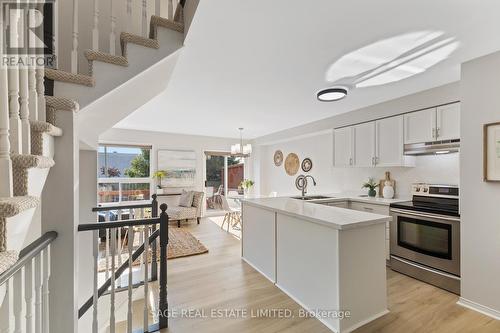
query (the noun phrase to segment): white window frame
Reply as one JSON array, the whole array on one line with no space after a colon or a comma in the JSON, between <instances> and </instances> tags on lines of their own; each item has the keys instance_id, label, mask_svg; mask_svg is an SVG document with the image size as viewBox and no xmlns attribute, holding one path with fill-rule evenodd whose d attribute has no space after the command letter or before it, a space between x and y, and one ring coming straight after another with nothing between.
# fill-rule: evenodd
<instances>
[{"instance_id":1,"label":"white window frame","mask_svg":"<svg viewBox=\"0 0 500 333\"><path fill-rule=\"evenodd\" d=\"M149 183L150 198L153 193L153 189L154 185L151 177L143 177L134 178L126 177L97 177L97 192L99 192L99 184L104 183L109 183L118 184L119 197L119 201L113 202L109 202L97 203L101 206L110 206L118 204L125 204L123 205L142 203L151 201L151 199L145 200L122 201L122 188L121 184L132 184L136 183L138 184ZM149 172L150 176L151 176L153 171L152 166L152 162L153 146L151 145L127 144L99 143L99 147L104 146L116 147L139 148L146 148L150 149L150 159Z\"/></svg>"}]
</instances>

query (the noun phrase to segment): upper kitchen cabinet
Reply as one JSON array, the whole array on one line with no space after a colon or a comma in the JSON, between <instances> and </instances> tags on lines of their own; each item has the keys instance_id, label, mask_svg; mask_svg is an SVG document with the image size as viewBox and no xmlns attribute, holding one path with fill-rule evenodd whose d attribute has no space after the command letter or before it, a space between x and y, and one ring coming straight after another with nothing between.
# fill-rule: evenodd
<instances>
[{"instance_id":1,"label":"upper kitchen cabinet","mask_svg":"<svg viewBox=\"0 0 500 333\"><path fill-rule=\"evenodd\" d=\"M460 138L460 102L446 105L410 113L404 115L404 128L405 138L404 143L409 144L458 139Z\"/></svg>"},{"instance_id":2,"label":"upper kitchen cabinet","mask_svg":"<svg viewBox=\"0 0 500 333\"><path fill-rule=\"evenodd\" d=\"M353 126L354 134L354 166L359 167L370 167L375 165L375 143L376 139L375 134L375 122L369 122Z\"/></svg>"},{"instance_id":3,"label":"upper kitchen cabinet","mask_svg":"<svg viewBox=\"0 0 500 333\"><path fill-rule=\"evenodd\" d=\"M354 162L353 159L353 131L352 127L343 127L345 128L334 129L334 165L337 167L343 167L352 166Z\"/></svg>"},{"instance_id":4,"label":"upper kitchen cabinet","mask_svg":"<svg viewBox=\"0 0 500 333\"><path fill-rule=\"evenodd\" d=\"M375 162L374 160L376 166L384 167L401 166L414 166L414 158L410 156L404 156L404 118L401 114L400 116L392 117L375 121Z\"/></svg>"},{"instance_id":5,"label":"upper kitchen cabinet","mask_svg":"<svg viewBox=\"0 0 500 333\"><path fill-rule=\"evenodd\" d=\"M436 108L436 115L437 119L436 126L436 132L437 140L451 140L460 138L460 103L447 104L449 105L441 106Z\"/></svg>"},{"instance_id":6,"label":"upper kitchen cabinet","mask_svg":"<svg viewBox=\"0 0 500 333\"><path fill-rule=\"evenodd\" d=\"M409 113L404 115L404 143L409 144L427 142L434 141L436 124L436 108L431 108L425 110Z\"/></svg>"}]
</instances>

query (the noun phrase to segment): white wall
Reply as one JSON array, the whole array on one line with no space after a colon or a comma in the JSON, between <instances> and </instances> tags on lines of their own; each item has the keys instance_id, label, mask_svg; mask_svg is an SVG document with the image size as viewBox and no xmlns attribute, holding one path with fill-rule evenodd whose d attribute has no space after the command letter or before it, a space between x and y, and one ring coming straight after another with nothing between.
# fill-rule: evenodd
<instances>
[{"instance_id":1,"label":"white wall","mask_svg":"<svg viewBox=\"0 0 500 333\"><path fill-rule=\"evenodd\" d=\"M367 192L361 189L361 184L370 177L374 177L376 180L383 179L386 171L391 171L391 178L396 179L396 196L405 198L410 197L410 183L421 181L454 184L459 184L459 154L454 154L435 156L420 156L416 158L416 167L412 168L395 167L391 168L339 168L333 167L333 136L331 132L266 146L262 148L261 167L261 193L265 194L276 190L279 195L300 194L294 184L296 176L302 173L301 169L298 174L294 176L288 176L285 171L284 166L276 167L273 161L273 155L276 149L282 150L284 156L292 152L297 153L300 159L308 157L313 160L313 168L308 174L312 175L317 181L316 188L309 182L309 193L354 192Z\"/></svg>"},{"instance_id":2,"label":"white wall","mask_svg":"<svg viewBox=\"0 0 500 333\"><path fill-rule=\"evenodd\" d=\"M196 167L197 171L196 178L196 186L192 189L201 191L204 187L205 151L230 151L230 146L239 140L237 139L221 138L201 136L186 135L156 132L119 129L111 129L103 133L99 138L100 142L105 143L138 144L152 145L153 149L151 159L151 163L153 171L157 170L157 153L158 149L193 150L196 152L197 160Z\"/></svg>"},{"instance_id":3,"label":"white wall","mask_svg":"<svg viewBox=\"0 0 500 333\"><path fill-rule=\"evenodd\" d=\"M309 193L348 192L362 192L360 185L370 177L374 177L376 180L383 179L385 171L390 171L392 178L396 180L396 197L410 198L410 184L417 181L459 184L459 154L454 154L438 156L422 156L416 158L416 167L412 168L333 168L333 128L364 122L460 100L460 84L456 82L382 103L301 126L256 139L254 143L261 152L260 156L253 156L254 161L253 166L255 172L257 182L261 185L260 194L267 194L272 191L277 191L279 195L298 194L294 184L296 176L291 177L286 174L283 166L279 167L274 166L273 159L274 150L281 149L285 156L291 152L296 152L301 160L306 157L310 157L313 162L313 168L310 173L317 179L318 187L309 186Z\"/></svg>"},{"instance_id":4,"label":"white wall","mask_svg":"<svg viewBox=\"0 0 500 333\"><path fill-rule=\"evenodd\" d=\"M461 245L462 297L471 303L467 303L500 318L500 183L488 183L482 181L483 173L483 124L500 121L500 53L495 53L463 64L461 84L462 95L461 118L462 153L461 160L461 201L462 205L461 226Z\"/></svg>"}]
</instances>

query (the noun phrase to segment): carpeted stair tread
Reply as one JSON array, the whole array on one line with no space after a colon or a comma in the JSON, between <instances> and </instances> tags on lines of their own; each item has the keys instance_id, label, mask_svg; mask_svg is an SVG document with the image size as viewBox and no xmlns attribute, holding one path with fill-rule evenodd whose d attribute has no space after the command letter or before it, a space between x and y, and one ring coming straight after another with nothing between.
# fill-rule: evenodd
<instances>
[{"instance_id":1,"label":"carpeted stair tread","mask_svg":"<svg viewBox=\"0 0 500 333\"><path fill-rule=\"evenodd\" d=\"M39 121L35 121L31 120L30 122L31 128L32 131L36 132L40 132L48 134L52 136L62 136L63 132L61 128L55 126L47 122Z\"/></svg>"},{"instance_id":2,"label":"carpeted stair tread","mask_svg":"<svg viewBox=\"0 0 500 333\"><path fill-rule=\"evenodd\" d=\"M16 251L3 251L5 252L0 252L0 274L4 273L6 271L17 262L18 258L18 252Z\"/></svg>"},{"instance_id":3,"label":"carpeted stair tread","mask_svg":"<svg viewBox=\"0 0 500 333\"><path fill-rule=\"evenodd\" d=\"M55 165L55 163L53 159L49 157L37 155L19 154L12 154L11 156L12 164L13 168L21 168L25 169L34 168L49 168Z\"/></svg>"},{"instance_id":4,"label":"carpeted stair tread","mask_svg":"<svg viewBox=\"0 0 500 333\"><path fill-rule=\"evenodd\" d=\"M60 70L50 69L45 69L45 77L52 80L57 81L76 84L92 87L96 84L93 77L88 75L76 74Z\"/></svg>"},{"instance_id":5,"label":"carpeted stair tread","mask_svg":"<svg viewBox=\"0 0 500 333\"><path fill-rule=\"evenodd\" d=\"M67 98L51 96L45 96L46 106L50 108L52 108L56 110L67 111L77 112L79 109L79 104L75 101L71 99Z\"/></svg>"},{"instance_id":6,"label":"carpeted stair tread","mask_svg":"<svg viewBox=\"0 0 500 333\"><path fill-rule=\"evenodd\" d=\"M13 197L0 197L0 218L7 218L12 217L26 210L37 207L40 203L40 199L36 197L32 196L15 196Z\"/></svg>"},{"instance_id":7,"label":"carpeted stair tread","mask_svg":"<svg viewBox=\"0 0 500 333\"><path fill-rule=\"evenodd\" d=\"M170 20L159 16L154 15L151 17L150 26L150 38L153 39L157 39L157 27L161 27L173 30L182 33L184 32L184 25L181 23Z\"/></svg>"},{"instance_id":8,"label":"carpeted stair tread","mask_svg":"<svg viewBox=\"0 0 500 333\"><path fill-rule=\"evenodd\" d=\"M131 33L123 32L120 35L120 39L122 51L123 56L126 57L127 55L127 43L131 43L142 46L155 49L159 49L159 42L155 39L147 38L137 35Z\"/></svg>"},{"instance_id":9,"label":"carpeted stair tread","mask_svg":"<svg viewBox=\"0 0 500 333\"><path fill-rule=\"evenodd\" d=\"M49 157L36 155L22 155L12 154L11 159L12 159L13 187L13 192L14 196L24 196L28 195L28 185L29 179L28 174L28 170L33 168L37 168L44 169L52 167L55 163L53 159Z\"/></svg>"},{"instance_id":10,"label":"carpeted stair tread","mask_svg":"<svg viewBox=\"0 0 500 333\"><path fill-rule=\"evenodd\" d=\"M128 61L126 57L121 56L117 56L107 53L99 51L93 50L86 50L84 51L84 55L88 61L99 61L103 62L120 66L127 67L128 65Z\"/></svg>"}]
</instances>

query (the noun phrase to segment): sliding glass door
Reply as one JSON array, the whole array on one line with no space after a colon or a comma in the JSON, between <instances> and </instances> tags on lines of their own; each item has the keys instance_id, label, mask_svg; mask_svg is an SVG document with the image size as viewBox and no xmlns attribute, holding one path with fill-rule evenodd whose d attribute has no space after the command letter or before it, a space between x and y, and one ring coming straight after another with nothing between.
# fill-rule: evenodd
<instances>
[{"instance_id":1,"label":"sliding glass door","mask_svg":"<svg viewBox=\"0 0 500 333\"><path fill-rule=\"evenodd\" d=\"M243 157L232 156L228 153L222 152L206 152L206 163L205 167L206 173L205 190L207 201L207 211L223 210L221 196L229 197L237 195L243 195L243 190L239 187L244 177L244 164L245 162Z\"/></svg>"}]
</instances>

